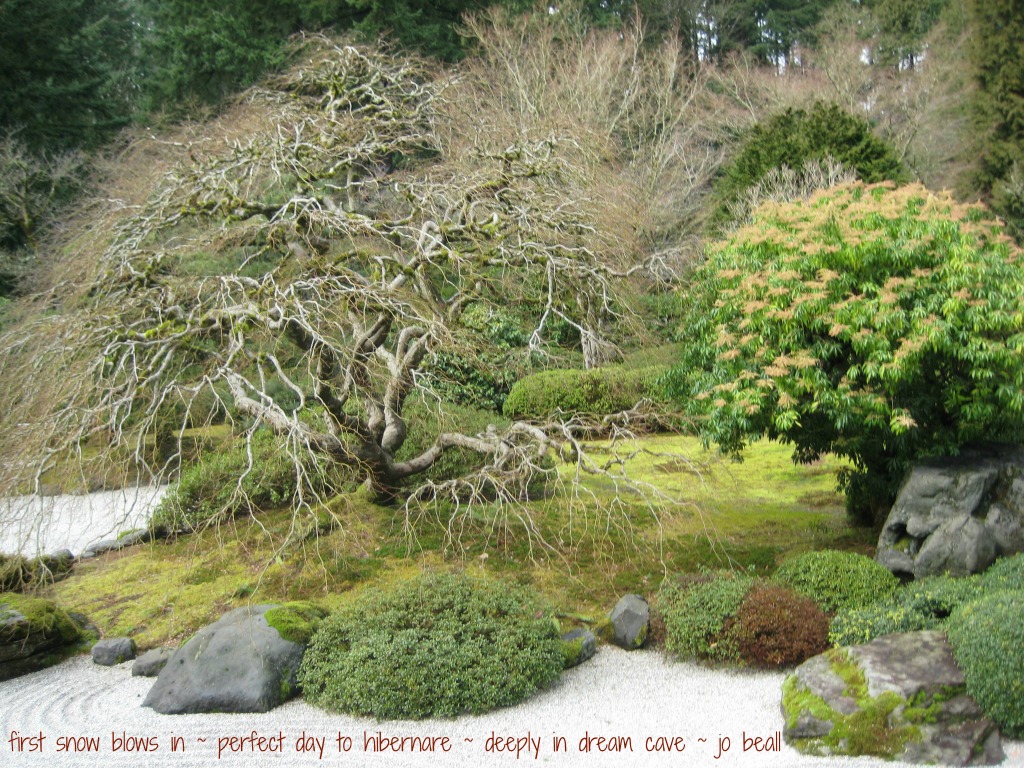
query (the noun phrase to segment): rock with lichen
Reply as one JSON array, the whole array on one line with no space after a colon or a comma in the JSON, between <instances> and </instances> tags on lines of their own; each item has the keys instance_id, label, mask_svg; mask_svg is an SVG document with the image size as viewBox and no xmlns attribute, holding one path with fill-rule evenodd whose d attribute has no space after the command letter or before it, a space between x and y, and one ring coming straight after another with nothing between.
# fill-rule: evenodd
<instances>
[{"instance_id":1,"label":"rock with lichen","mask_svg":"<svg viewBox=\"0 0 1024 768\"><path fill-rule=\"evenodd\" d=\"M886 635L863 645L834 649L804 662L783 683L784 739L798 751L818 755L871 755L913 763L953 765L987 765L999 763L1004 757L998 729L967 693L963 675L956 663L943 633L935 631Z\"/></svg>"},{"instance_id":2,"label":"rock with lichen","mask_svg":"<svg viewBox=\"0 0 1024 768\"><path fill-rule=\"evenodd\" d=\"M622 648L628 650L633 650L642 647L646 641L650 626L650 611L647 601L635 594L627 594L619 600L609 616L610 626L610 641Z\"/></svg>"},{"instance_id":3,"label":"rock with lichen","mask_svg":"<svg viewBox=\"0 0 1024 768\"><path fill-rule=\"evenodd\" d=\"M229 612L216 622L202 629L179 649L160 672L143 705L163 714L222 712L266 712L283 703L298 691L297 674L311 629L307 625L314 620L316 611L305 604L286 604L285 606L265 605L241 608Z\"/></svg>"}]
</instances>

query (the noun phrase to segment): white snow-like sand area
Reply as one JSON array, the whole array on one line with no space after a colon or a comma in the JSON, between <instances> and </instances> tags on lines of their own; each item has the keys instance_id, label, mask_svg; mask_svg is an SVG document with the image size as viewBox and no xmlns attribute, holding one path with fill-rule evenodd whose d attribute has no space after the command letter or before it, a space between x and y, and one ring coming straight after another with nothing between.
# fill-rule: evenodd
<instances>
[{"instance_id":1,"label":"white snow-like sand area","mask_svg":"<svg viewBox=\"0 0 1024 768\"><path fill-rule=\"evenodd\" d=\"M0 499L0 553L17 553L32 556L68 549L77 556L90 544L106 538L115 538L121 532L143 527L148 524L150 511L166 490L166 486L158 487L147 486L79 495L42 496L25 496Z\"/></svg>"},{"instance_id":2,"label":"white snow-like sand area","mask_svg":"<svg viewBox=\"0 0 1024 768\"><path fill-rule=\"evenodd\" d=\"M211 766L215 765L290 766L336 765L363 768L544 765L571 768L650 766L751 766L807 768L900 768L901 764L870 758L819 758L801 755L775 739L784 725L778 705L783 674L711 670L691 664L668 662L656 651L626 652L604 646L593 660L564 674L558 684L517 706L479 716L411 722L383 722L327 713L295 700L267 714L163 716L140 706L153 680L130 677L131 662L105 669L80 656L59 666L0 684L0 765L69 768L80 766ZM447 737L450 750L430 752L374 752L364 740L379 733L385 737ZM580 741L588 736L629 738L617 752L581 751ZM40 754L12 749L12 732L20 736L45 736ZM78 737L77 746L87 748L84 738L94 737L97 752L58 752L61 737ZM1007 766L1024 766L1024 743L1004 742ZM667 754L647 751L659 737L683 749ZM487 751L490 736L496 736L512 751ZM113 751L117 739L132 738L135 751ZM301 752L296 747L304 734L311 751ZM555 737L564 737L560 751L553 750ZM313 739L323 739L323 757ZM761 737L761 752L750 739ZM140 752L143 743L156 751Z\"/></svg>"}]
</instances>

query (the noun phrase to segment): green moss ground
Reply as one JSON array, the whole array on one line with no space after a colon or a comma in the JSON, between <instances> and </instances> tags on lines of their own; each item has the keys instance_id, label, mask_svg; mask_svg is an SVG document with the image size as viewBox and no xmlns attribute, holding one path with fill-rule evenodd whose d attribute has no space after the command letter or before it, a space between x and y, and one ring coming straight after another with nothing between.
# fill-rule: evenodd
<instances>
[{"instance_id":1,"label":"green moss ground","mask_svg":"<svg viewBox=\"0 0 1024 768\"><path fill-rule=\"evenodd\" d=\"M251 603L309 600L328 610L348 601L360 588L409 577L426 567L463 567L534 585L563 615L584 621L601 617L624 591L653 594L666 574L708 567L734 566L767 574L784 557L811 549L828 547L868 551L872 532L851 527L845 516L842 497L834 492L837 463L827 462L806 468L792 465L787 447L763 442L750 448L743 463L728 462L702 450L697 439L657 435L634 446L644 450L626 464L634 478L684 500L661 511L657 520L639 497L627 493L610 519L595 504L613 497L609 482L587 478L585 489L593 497L572 500L565 489L524 507L546 544L530 543L517 514L479 507L458 521L459 541L451 541L445 517L424 516L410 526L415 545L411 547L404 513L395 508L379 507L357 497L340 497L311 516L294 518L289 510L271 510L255 518L241 518L191 536L135 547L81 563L71 577L50 587L50 594L68 609L84 612L106 634L130 634L142 648L182 641L229 609ZM669 454L686 453L693 466L684 465Z\"/></svg>"}]
</instances>

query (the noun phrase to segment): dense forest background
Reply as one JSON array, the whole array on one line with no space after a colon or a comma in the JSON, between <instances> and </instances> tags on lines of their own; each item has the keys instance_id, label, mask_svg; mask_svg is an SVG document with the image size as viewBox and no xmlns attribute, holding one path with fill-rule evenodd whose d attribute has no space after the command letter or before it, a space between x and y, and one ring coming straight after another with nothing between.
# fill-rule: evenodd
<instances>
[{"instance_id":1,"label":"dense forest background","mask_svg":"<svg viewBox=\"0 0 1024 768\"><path fill-rule=\"evenodd\" d=\"M528 0L445 0L258 0L246 2L199 2L128 0L6 0L0 12L0 297L15 294L46 223L86 185L98 155L114 152L139 131L171 121L202 119L222 109L239 91L287 65L296 35L328 29L406 48L447 64L475 56L480 44L463 26L464 16L498 5L515 14L538 10ZM951 188L961 199L984 199L1019 232L1024 216L1024 10L1016 0L816 0L809 2L786 0L587 0L577 3L548 5L548 13L575 14L578 24L596 28L625 28L640 19L648 47L672 36L695 68L718 73L706 86L726 91L738 112L716 139L728 153L751 126L816 99L831 103L868 122L874 135L888 142L909 173L931 188Z\"/></svg>"}]
</instances>

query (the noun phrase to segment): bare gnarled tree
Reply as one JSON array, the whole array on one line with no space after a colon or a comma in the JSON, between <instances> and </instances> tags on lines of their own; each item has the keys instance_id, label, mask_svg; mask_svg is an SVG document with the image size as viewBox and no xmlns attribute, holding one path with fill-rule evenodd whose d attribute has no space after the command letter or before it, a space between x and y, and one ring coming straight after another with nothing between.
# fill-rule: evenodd
<instances>
[{"instance_id":1,"label":"bare gnarled tree","mask_svg":"<svg viewBox=\"0 0 1024 768\"><path fill-rule=\"evenodd\" d=\"M45 383L4 426L6 445L23 439L23 454L7 466L30 466L38 484L40 459L101 436L104 448L163 478L176 469L187 429L218 410L250 434L261 425L275 432L294 458L299 485L314 466L341 467L384 497L403 489L411 506L445 495L458 508L475 498L520 503L538 477L555 476L550 456L576 461L578 472L618 471L587 456L582 441L590 427L581 423L518 423L473 434L442 430L417 454L396 459L412 428L406 406L413 395L437 402L430 363L442 349L471 349L476 342L461 318L471 305L514 306L533 317L529 347L543 352L556 319L577 328L595 361L606 355L608 325L630 324L630 294L673 276L678 252L651 248L668 213L684 211L712 168L713 149L686 120L699 88L663 51L646 62L639 37L611 35L601 45L619 51L612 85L624 91L598 147L591 125L583 133L547 118L499 131L500 107L481 94L486 85L476 68L441 77L415 62L318 38L308 40L306 63L250 94L238 109L246 131L225 129L226 140L181 141L179 161L146 201L121 212L86 289L60 299L60 313L4 338L3 377L46 376L46 355L62 355L75 382ZM470 450L481 457L473 475L442 482L408 483L451 449ZM684 181L685 189L654 202L659 184ZM154 466L145 435L168 442ZM650 81L657 90L636 95Z\"/></svg>"}]
</instances>

